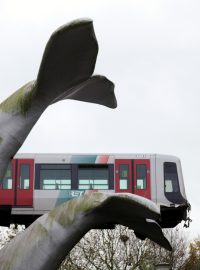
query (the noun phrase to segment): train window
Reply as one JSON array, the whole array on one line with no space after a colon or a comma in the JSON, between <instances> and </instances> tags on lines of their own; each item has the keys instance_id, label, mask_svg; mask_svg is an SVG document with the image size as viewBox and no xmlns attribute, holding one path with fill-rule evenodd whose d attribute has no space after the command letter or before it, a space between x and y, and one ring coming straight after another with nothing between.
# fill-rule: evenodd
<instances>
[{"instance_id":1,"label":"train window","mask_svg":"<svg viewBox=\"0 0 200 270\"><path fill-rule=\"evenodd\" d=\"M43 189L54 189L52 190L59 189L71 189L71 180L61 180L51 179L49 180L43 180Z\"/></svg>"},{"instance_id":2,"label":"train window","mask_svg":"<svg viewBox=\"0 0 200 270\"><path fill-rule=\"evenodd\" d=\"M70 167L66 165L52 164L46 164L40 166L40 188L44 190L64 190L71 189L71 169L69 169Z\"/></svg>"},{"instance_id":3,"label":"train window","mask_svg":"<svg viewBox=\"0 0 200 270\"><path fill-rule=\"evenodd\" d=\"M175 163L169 162L165 162L164 165L164 175L165 187L165 191L166 193L179 192L179 185L178 180L177 167Z\"/></svg>"},{"instance_id":4,"label":"train window","mask_svg":"<svg viewBox=\"0 0 200 270\"><path fill-rule=\"evenodd\" d=\"M5 189L12 189L12 181L13 183L12 176L12 165L10 162L6 172L4 179L3 177L2 188Z\"/></svg>"},{"instance_id":5,"label":"train window","mask_svg":"<svg viewBox=\"0 0 200 270\"><path fill-rule=\"evenodd\" d=\"M129 188L129 176L128 178L129 172L129 168L128 164L120 164L119 167L120 184L120 188L121 190L125 190Z\"/></svg>"},{"instance_id":6,"label":"train window","mask_svg":"<svg viewBox=\"0 0 200 270\"><path fill-rule=\"evenodd\" d=\"M137 182L137 189L146 189L146 175L147 169L145 164L138 164L137 166L136 164L136 168Z\"/></svg>"},{"instance_id":7,"label":"train window","mask_svg":"<svg viewBox=\"0 0 200 270\"><path fill-rule=\"evenodd\" d=\"M94 189L94 190L98 189L99 190L105 190L109 189L108 182L109 173L108 172L108 168L107 164L106 166L97 165L89 166L80 165L78 171L78 189L90 190Z\"/></svg>"},{"instance_id":8,"label":"train window","mask_svg":"<svg viewBox=\"0 0 200 270\"><path fill-rule=\"evenodd\" d=\"M173 192L172 180L166 179L165 182L165 192Z\"/></svg>"},{"instance_id":9,"label":"train window","mask_svg":"<svg viewBox=\"0 0 200 270\"><path fill-rule=\"evenodd\" d=\"M30 165L28 164L23 164L21 165L20 166L20 189L29 189L30 187Z\"/></svg>"},{"instance_id":10,"label":"train window","mask_svg":"<svg viewBox=\"0 0 200 270\"><path fill-rule=\"evenodd\" d=\"M181 204L181 203L185 202L185 200L182 196L181 191L180 193L179 181L176 163L170 162L164 162L164 189L166 198L173 203Z\"/></svg>"}]
</instances>

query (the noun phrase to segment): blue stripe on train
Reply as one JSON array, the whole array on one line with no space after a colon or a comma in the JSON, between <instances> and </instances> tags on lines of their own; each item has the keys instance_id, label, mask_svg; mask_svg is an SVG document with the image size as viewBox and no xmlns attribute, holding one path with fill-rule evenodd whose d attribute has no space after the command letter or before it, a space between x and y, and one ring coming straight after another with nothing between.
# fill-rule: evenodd
<instances>
[{"instance_id":1,"label":"blue stripe on train","mask_svg":"<svg viewBox=\"0 0 200 270\"><path fill-rule=\"evenodd\" d=\"M83 190L61 190L59 193L59 197L57 198L55 207L67 201L80 196L84 194L86 192Z\"/></svg>"},{"instance_id":2,"label":"blue stripe on train","mask_svg":"<svg viewBox=\"0 0 200 270\"><path fill-rule=\"evenodd\" d=\"M97 157L97 155L73 155L71 158L71 163L86 164L95 164L96 159Z\"/></svg>"}]
</instances>

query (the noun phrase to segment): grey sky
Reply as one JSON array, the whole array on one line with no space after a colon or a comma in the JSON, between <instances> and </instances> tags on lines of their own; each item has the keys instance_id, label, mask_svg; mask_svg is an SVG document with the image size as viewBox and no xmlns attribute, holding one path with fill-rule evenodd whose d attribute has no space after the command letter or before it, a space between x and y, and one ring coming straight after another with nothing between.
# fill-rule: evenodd
<instances>
[{"instance_id":1,"label":"grey sky","mask_svg":"<svg viewBox=\"0 0 200 270\"><path fill-rule=\"evenodd\" d=\"M200 82L199 78L200 68L200 19L199 15L200 1L171 0L131 1L123 0L107 1L101 0L42 1L2 0L0 4L0 30L1 34L0 55L0 100L4 99L25 83L36 78L44 48L49 37L54 30L61 25L76 18L89 17L93 19L95 30L99 45L99 52L96 65L95 74L104 74L115 83L118 102L118 108L113 111L101 106L71 101L65 101L49 107L35 127L20 150L20 152L88 152L159 153L176 155L181 158L187 195L192 205L192 216L193 222L189 230L191 238L200 234L200 217L199 212L200 198L199 194L200 184L200 177L198 172L200 145L200 128L199 124L200 110L199 102L200 98Z\"/></svg>"}]
</instances>

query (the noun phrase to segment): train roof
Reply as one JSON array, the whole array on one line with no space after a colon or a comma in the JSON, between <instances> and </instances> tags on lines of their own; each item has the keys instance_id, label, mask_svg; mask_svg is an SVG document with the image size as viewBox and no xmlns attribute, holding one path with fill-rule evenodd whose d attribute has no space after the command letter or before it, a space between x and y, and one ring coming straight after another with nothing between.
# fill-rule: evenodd
<instances>
[{"instance_id":1,"label":"train roof","mask_svg":"<svg viewBox=\"0 0 200 270\"><path fill-rule=\"evenodd\" d=\"M71 160L73 158L81 158L85 157L90 158L105 157L109 157L109 159L154 159L154 158L158 159L174 161L179 161L179 158L173 155L160 154L152 153L19 153L14 156L14 158L19 159L34 159L38 160L42 159L43 160L51 158L56 159L61 159L62 161L66 160L67 161Z\"/></svg>"}]
</instances>

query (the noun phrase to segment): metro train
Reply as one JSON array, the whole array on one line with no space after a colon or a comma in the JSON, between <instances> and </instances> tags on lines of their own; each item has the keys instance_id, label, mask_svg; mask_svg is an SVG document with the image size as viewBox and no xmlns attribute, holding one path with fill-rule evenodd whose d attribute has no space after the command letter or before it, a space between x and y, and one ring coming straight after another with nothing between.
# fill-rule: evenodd
<instances>
[{"instance_id":1,"label":"metro train","mask_svg":"<svg viewBox=\"0 0 200 270\"><path fill-rule=\"evenodd\" d=\"M104 192L121 192L132 193L146 198L152 201L158 205L161 211L161 218L158 222L162 228L169 228L174 227L183 220L187 221L190 207L186 197L180 160L176 157L172 156L155 154L17 154L9 165L6 174L0 187L0 226L7 226L12 223L29 225L38 217L64 202L76 197L80 196L87 192L103 191Z\"/></svg>"}]
</instances>

